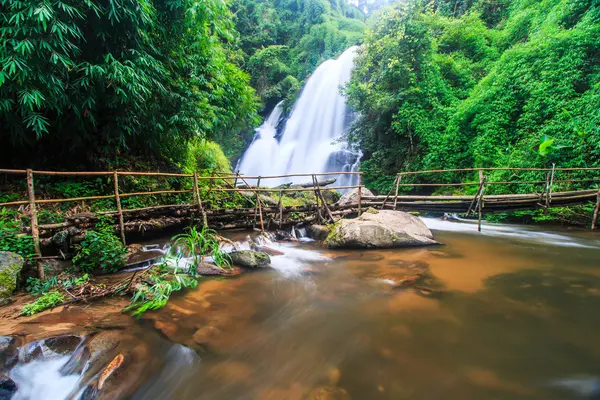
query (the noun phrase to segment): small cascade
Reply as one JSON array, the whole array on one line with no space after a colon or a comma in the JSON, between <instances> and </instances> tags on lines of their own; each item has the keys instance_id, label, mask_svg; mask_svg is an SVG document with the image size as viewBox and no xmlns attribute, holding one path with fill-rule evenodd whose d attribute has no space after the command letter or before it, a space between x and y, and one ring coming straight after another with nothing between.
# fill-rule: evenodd
<instances>
[{"instance_id":1,"label":"small cascade","mask_svg":"<svg viewBox=\"0 0 600 400\"><path fill-rule=\"evenodd\" d=\"M346 105L346 100L339 89L349 81L356 54L357 47L350 47L338 59L325 61L317 68L307 81L292 111L279 140L277 138L277 127L281 114L282 103L278 104L262 126L258 128L254 140L246 151L238 165L239 171L245 175L258 176L346 171L357 171L362 153L358 149L353 149L342 139L354 117ZM357 183L357 177L353 175L342 175L337 177L336 186L353 185ZM266 185L273 186L290 182L299 183L307 178L298 177L262 182Z\"/></svg>"},{"instance_id":2,"label":"small cascade","mask_svg":"<svg viewBox=\"0 0 600 400\"><path fill-rule=\"evenodd\" d=\"M47 400L64 399L68 398L69 394L78 387L80 376L76 374L72 375L62 375L60 372L61 367L69 360L69 356L58 356L58 358L43 360L37 360L18 365L11 371L9 375L17 384L18 390L12 398L12 400L27 400L32 399Z\"/></svg>"}]
</instances>

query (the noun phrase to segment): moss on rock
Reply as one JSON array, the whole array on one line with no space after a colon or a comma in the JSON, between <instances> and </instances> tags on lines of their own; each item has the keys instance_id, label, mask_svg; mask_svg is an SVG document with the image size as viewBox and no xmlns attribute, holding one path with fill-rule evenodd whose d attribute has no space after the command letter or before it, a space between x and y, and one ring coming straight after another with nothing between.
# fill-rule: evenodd
<instances>
[{"instance_id":1,"label":"moss on rock","mask_svg":"<svg viewBox=\"0 0 600 400\"><path fill-rule=\"evenodd\" d=\"M18 278L24 264L24 259L19 255L14 253L1 251L0 254L0 304L7 302L11 294L16 288Z\"/></svg>"}]
</instances>

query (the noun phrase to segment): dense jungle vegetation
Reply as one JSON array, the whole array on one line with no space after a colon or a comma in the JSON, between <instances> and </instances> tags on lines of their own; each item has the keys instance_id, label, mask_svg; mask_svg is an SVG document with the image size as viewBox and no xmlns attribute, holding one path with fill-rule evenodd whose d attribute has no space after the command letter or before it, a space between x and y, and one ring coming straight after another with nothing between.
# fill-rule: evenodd
<instances>
[{"instance_id":1,"label":"dense jungle vegetation","mask_svg":"<svg viewBox=\"0 0 600 400\"><path fill-rule=\"evenodd\" d=\"M236 0L231 4L217 0L127 0L120 2L101 0L60 1L0 0L0 137L2 164L6 166L57 168L117 168L180 169L189 166L189 160L222 158L221 150L201 140L206 139L220 143L229 159L239 156L254 127L260 122L259 111L262 105L293 98L303 80L319 62L334 55L360 39L364 17L357 9L340 0L264 1Z\"/></svg>"},{"instance_id":2,"label":"dense jungle vegetation","mask_svg":"<svg viewBox=\"0 0 600 400\"><path fill-rule=\"evenodd\" d=\"M348 136L365 150L366 159L361 166L368 186L386 191L397 171L478 167L545 167L554 163L562 167L599 166L600 161L600 3L596 0L494 0L439 0L399 3L381 12L368 32L351 81L346 89L350 102L360 115ZM448 180L459 177L447 175Z\"/></svg>"}]
</instances>

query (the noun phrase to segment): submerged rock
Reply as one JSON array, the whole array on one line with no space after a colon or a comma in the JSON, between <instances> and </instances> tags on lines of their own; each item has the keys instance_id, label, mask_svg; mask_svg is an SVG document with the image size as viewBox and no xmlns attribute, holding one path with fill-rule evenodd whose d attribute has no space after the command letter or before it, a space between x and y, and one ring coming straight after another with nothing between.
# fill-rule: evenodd
<instances>
[{"instance_id":1,"label":"submerged rock","mask_svg":"<svg viewBox=\"0 0 600 400\"><path fill-rule=\"evenodd\" d=\"M269 255L262 253L250 250L242 250L229 253L233 264L244 267L249 268L265 267L269 265L271 261Z\"/></svg>"},{"instance_id":2,"label":"submerged rock","mask_svg":"<svg viewBox=\"0 0 600 400\"><path fill-rule=\"evenodd\" d=\"M255 244L253 242L251 245L252 250L270 255L271 256L283 255L284 253L280 251L267 246Z\"/></svg>"},{"instance_id":3,"label":"submerged rock","mask_svg":"<svg viewBox=\"0 0 600 400\"><path fill-rule=\"evenodd\" d=\"M198 263L196 269L197 274L205 276L210 276L221 275L225 274L225 270L222 269L213 264L207 263Z\"/></svg>"},{"instance_id":4,"label":"submerged rock","mask_svg":"<svg viewBox=\"0 0 600 400\"><path fill-rule=\"evenodd\" d=\"M0 251L0 305L8 304L10 296L16 288L18 278L24 264L24 259L20 255L10 252Z\"/></svg>"},{"instance_id":5,"label":"submerged rock","mask_svg":"<svg viewBox=\"0 0 600 400\"><path fill-rule=\"evenodd\" d=\"M369 209L358 218L338 221L333 226L326 240L328 248L387 248L417 246L437 244L429 228L418 218L407 213L399 211Z\"/></svg>"},{"instance_id":6,"label":"submerged rock","mask_svg":"<svg viewBox=\"0 0 600 400\"><path fill-rule=\"evenodd\" d=\"M11 399L16 392L18 388L15 382L9 377L2 373L0 373L0 400L7 400Z\"/></svg>"}]
</instances>

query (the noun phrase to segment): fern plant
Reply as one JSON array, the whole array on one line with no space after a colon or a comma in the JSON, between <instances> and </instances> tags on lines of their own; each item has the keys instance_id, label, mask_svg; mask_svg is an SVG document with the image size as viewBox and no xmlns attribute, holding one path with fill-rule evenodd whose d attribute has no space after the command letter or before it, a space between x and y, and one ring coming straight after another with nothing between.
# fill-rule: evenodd
<instances>
[{"instance_id":1,"label":"fern plant","mask_svg":"<svg viewBox=\"0 0 600 400\"><path fill-rule=\"evenodd\" d=\"M220 268L230 268L231 264L229 256L221 251L219 245L219 238L215 231L204 226L199 232L195 226L191 226L186 232L173 237L173 246L171 252L176 256L192 257L194 260L194 266L205 261L203 260L207 255L211 255L216 265Z\"/></svg>"}]
</instances>

